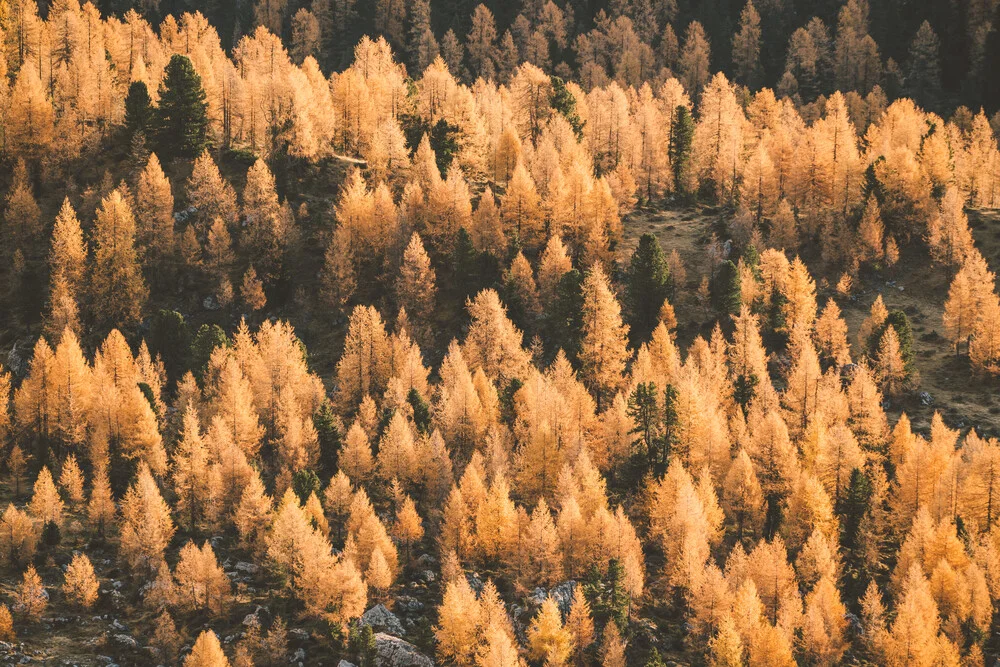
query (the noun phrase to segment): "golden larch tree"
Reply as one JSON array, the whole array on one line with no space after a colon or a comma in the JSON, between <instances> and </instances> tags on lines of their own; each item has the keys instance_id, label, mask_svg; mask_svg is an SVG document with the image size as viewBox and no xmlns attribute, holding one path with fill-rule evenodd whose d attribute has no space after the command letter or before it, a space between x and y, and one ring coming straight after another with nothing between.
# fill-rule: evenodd
<instances>
[{"instance_id":1,"label":"golden larch tree","mask_svg":"<svg viewBox=\"0 0 1000 667\"><path fill-rule=\"evenodd\" d=\"M120 325L131 326L140 321L148 292L139 264L135 244L135 219L130 206L118 189L103 199L97 213L94 234L95 249L91 275L94 315L103 322L116 326Z\"/></svg>"},{"instance_id":2,"label":"golden larch tree","mask_svg":"<svg viewBox=\"0 0 1000 667\"><path fill-rule=\"evenodd\" d=\"M48 596L45 590L41 579L33 565L29 565L22 575L22 581L16 588L13 595L14 603L14 611L22 615L30 622L37 622L46 608L48 601Z\"/></svg>"},{"instance_id":3,"label":"golden larch tree","mask_svg":"<svg viewBox=\"0 0 1000 667\"><path fill-rule=\"evenodd\" d=\"M588 273L583 283L583 336L580 353L581 373L584 380L595 394L600 408L602 398L612 396L622 381L626 364L630 356L627 346L628 327L622 323L621 307L612 291L607 276L602 268L595 264Z\"/></svg>"},{"instance_id":4,"label":"golden larch tree","mask_svg":"<svg viewBox=\"0 0 1000 667\"><path fill-rule=\"evenodd\" d=\"M204 630L198 637L193 646L191 652L184 660L183 667L230 667L230 663L222 649L217 635L211 630Z\"/></svg>"},{"instance_id":5,"label":"golden larch tree","mask_svg":"<svg viewBox=\"0 0 1000 667\"><path fill-rule=\"evenodd\" d=\"M34 485L33 495L30 505L30 512L37 520L44 524L50 523L61 524L64 505L55 486L52 476L47 466L43 466Z\"/></svg>"},{"instance_id":6,"label":"golden larch tree","mask_svg":"<svg viewBox=\"0 0 1000 667\"><path fill-rule=\"evenodd\" d=\"M187 609L208 611L214 614L219 614L228 601L231 585L229 580L222 568L217 562L215 554L210 544L206 541L200 549L193 542L189 542L180 550L180 558L174 572L177 586L176 590L178 602Z\"/></svg>"},{"instance_id":7,"label":"golden larch tree","mask_svg":"<svg viewBox=\"0 0 1000 667\"><path fill-rule=\"evenodd\" d=\"M87 253L79 220L67 196L56 218L52 233L51 247L49 255L49 269L54 283L57 276L61 276L66 281L71 293L75 294L81 285L84 274Z\"/></svg>"},{"instance_id":8,"label":"golden larch tree","mask_svg":"<svg viewBox=\"0 0 1000 667\"><path fill-rule=\"evenodd\" d=\"M156 154L152 153L138 179L135 194L135 210L137 221L136 242L149 265L155 271L150 274L154 281L162 285L164 278L170 276L175 267L177 244L175 235L173 214L174 200L169 181L161 168L160 162Z\"/></svg>"},{"instance_id":9,"label":"golden larch tree","mask_svg":"<svg viewBox=\"0 0 1000 667\"><path fill-rule=\"evenodd\" d=\"M480 608L474 592L469 585L465 577L461 577L448 583L443 594L442 602L438 609L438 624L434 630L437 641L437 655L442 659L461 666L469 666L475 664Z\"/></svg>"},{"instance_id":10,"label":"golden larch tree","mask_svg":"<svg viewBox=\"0 0 1000 667\"><path fill-rule=\"evenodd\" d=\"M570 631L563 627L561 616L557 603L553 598L549 597L542 603L541 608L533 620L527 631L529 652L532 659L541 661L548 665L557 666L565 665L569 658L572 647L572 636Z\"/></svg>"},{"instance_id":11,"label":"golden larch tree","mask_svg":"<svg viewBox=\"0 0 1000 667\"><path fill-rule=\"evenodd\" d=\"M90 560L85 554L77 553L73 558L66 570L62 592L72 604L87 609L91 608L98 598L99 583Z\"/></svg>"},{"instance_id":12,"label":"golden larch tree","mask_svg":"<svg viewBox=\"0 0 1000 667\"><path fill-rule=\"evenodd\" d=\"M389 377L390 348L389 341L382 318L376 309L370 306L357 306L352 313L342 355L337 365L338 398L343 411L350 411L358 406L366 395L380 395Z\"/></svg>"},{"instance_id":13,"label":"golden larch tree","mask_svg":"<svg viewBox=\"0 0 1000 667\"><path fill-rule=\"evenodd\" d=\"M176 529L172 520L169 505L163 500L156 483L147 465L141 462L136 479L124 497L122 504L123 519L120 540L120 550L123 557L131 567L149 572L158 564Z\"/></svg>"},{"instance_id":14,"label":"golden larch tree","mask_svg":"<svg viewBox=\"0 0 1000 667\"><path fill-rule=\"evenodd\" d=\"M414 232L403 254L403 260L396 283L396 293L400 306L406 309L407 314L413 319L420 329L419 340L427 340L425 328L429 325L435 304L436 292L436 275L419 235Z\"/></svg>"}]
</instances>

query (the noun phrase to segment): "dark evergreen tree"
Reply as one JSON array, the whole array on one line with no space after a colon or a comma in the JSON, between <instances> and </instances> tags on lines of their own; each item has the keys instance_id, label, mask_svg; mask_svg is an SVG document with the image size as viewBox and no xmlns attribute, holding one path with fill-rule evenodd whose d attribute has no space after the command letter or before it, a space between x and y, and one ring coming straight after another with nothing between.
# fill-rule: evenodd
<instances>
[{"instance_id":1,"label":"dark evergreen tree","mask_svg":"<svg viewBox=\"0 0 1000 667\"><path fill-rule=\"evenodd\" d=\"M454 284L460 298L464 299L478 292L478 287L480 283L478 253L473 245L471 237L464 227L458 230L452 255L452 265Z\"/></svg>"},{"instance_id":2,"label":"dark evergreen tree","mask_svg":"<svg viewBox=\"0 0 1000 667\"><path fill-rule=\"evenodd\" d=\"M640 237L638 245L631 257L625 288L625 303L629 319L631 343L637 345L648 340L659 319L659 313L664 301L671 292L671 281L667 261L659 241L651 233L645 233Z\"/></svg>"},{"instance_id":3,"label":"dark evergreen tree","mask_svg":"<svg viewBox=\"0 0 1000 667\"><path fill-rule=\"evenodd\" d=\"M415 388L411 388L407 396L407 401L410 405L413 411L413 421L419 432L425 434L429 432L431 421L431 411L428 403Z\"/></svg>"},{"instance_id":4,"label":"dark evergreen tree","mask_svg":"<svg viewBox=\"0 0 1000 667\"><path fill-rule=\"evenodd\" d=\"M628 413L636 425L632 431L639 436L634 444L641 444L645 448L650 469L653 467L657 448L655 441L661 434L661 417L657 400L657 389L655 383L639 383L628 399Z\"/></svg>"},{"instance_id":5,"label":"dark evergreen tree","mask_svg":"<svg viewBox=\"0 0 1000 667\"><path fill-rule=\"evenodd\" d=\"M188 367L188 355L192 341L190 328L182 315L176 311L170 310L159 310L149 320L149 332L145 339L152 355L160 357L163 361L169 382L176 382Z\"/></svg>"},{"instance_id":6,"label":"dark evergreen tree","mask_svg":"<svg viewBox=\"0 0 1000 667\"><path fill-rule=\"evenodd\" d=\"M314 492L318 494L322 486L318 476L313 470L307 469L296 471L292 478L292 488L303 504L309 497Z\"/></svg>"},{"instance_id":7,"label":"dark evergreen tree","mask_svg":"<svg viewBox=\"0 0 1000 667\"><path fill-rule=\"evenodd\" d=\"M899 341L900 355L903 360L908 378L915 370L915 360L913 348L913 333L908 317L903 310L890 310L884 323L870 334L866 342L866 350L869 358L875 358L882 338L887 328L891 326L895 329Z\"/></svg>"},{"instance_id":8,"label":"dark evergreen tree","mask_svg":"<svg viewBox=\"0 0 1000 667\"><path fill-rule=\"evenodd\" d=\"M571 269L561 278L556 291L556 302L551 309L550 321L552 352L561 348L571 359L575 359L579 352L582 339L583 318L583 295L582 288L584 275L576 269Z\"/></svg>"},{"instance_id":9,"label":"dark evergreen tree","mask_svg":"<svg viewBox=\"0 0 1000 667\"><path fill-rule=\"evenodd\" d=\"M843 584L848 600L855 601L862 595L868 582L868 577L865 572L861 541L861 529L863 518L868 510L871 494L871 486L867 475L860 469L856 468L852 471L848 488L840 502L837 512L841 515L841 529L840 542L844 555Z\"/></svg>"},{"instance_id":10,"label":"dark evergreen tree","mask_svg":"<svg viewBox=\"0 0 1000 667\"><path fill-rule=\"evenodd\" d=\"M141 81L134 81L130 86L125 101L125 126L127 134L130 139L139 133L144 135L149 133L154 120L154 110L152 106L152 101L145 83Z\"/></svg>"},{"instance_id":11,"label":"dark evergreen tree","mask_svg":"<svg viewBox=\"0 0 1000 667\"><path fill-rule=\"evenodd\" d=\"M313 425L316 430L320 447L320 463L324 472L331 476L338 468L338 454L341 446L342 436L342 423L333 406L329 400L325 400L313 416Z\"/></svg>"},{"instance_id":12,"label":"dark evergreen tree","mask_svg":"<svg viewBox=\"0 0 1000 667\"><path fill-rule=\"evenodd\" d=\"M690 160L694 131L694 121L689 110L686 106L681 105L677 107L673 115L668 151L671 164L674 173L675 191L685 199L694 193L688 192L686 183Z\"/></svg>"},{"instance_id":13,"label":"dark evergreen tree","mask_svg":"<svg viewBox=\"0 0 1000 667\"><path fill-rule=\"evenodd\" d=\"M739 272L736 266L730 259L721 264L715 276L712 287L712 296L715 307L722 314L736 314L740 311L741 303L741 281Z\"/></svg>"},{"instance_id":14,"label":"dark evergreen tree","mask_svg":"<svg viewBox=\"0 0 1000 667\"><path fill-rule=\"evenodd\" d=\"M166 67L159 89L159 104L155 118L155 132L157 151L162 156L194 157L200 154L208 145L207 133L208 123L206 95L199 76L187 56L174 54Z\"/></svg>"},{"instance_id":15,"label":"dark evergreen tree","mask_svg":"<svg viewBox=\"0 0 1000 667\"><path fill-rule=\"evenodd\" d=\"M578 139L582 139L585 122L580 118L576 110L577 101L567 88L563 79L557 76L551 76L552 91L550 105L554 110L563 115L573 129Z\"/></svg>"},{"instance_id":16,"label":"dark evergreen tree","mask_svg":"<svg viewBox=\"0 0 1000 667\"><path fill-rule=\"evenodd\" d=\"M938 109L941 101L941 74L939 60L940 47L938 37L928 22L924 21L917 32L910 46L908 66L905 83L905 93L929 111Z\"/></svg>"},{"instance_id":17,"label":"dark evergreen tree","mask_svg":"<svg viewBox=\"0 0 1000 667\"><path fill-rule=\"evenodd\" d=\"M198 330L190 346L189 359L189 367L196 379L200 382L213 350L217 347L230 344L223 329L217 325L203 324Z\"/></svg>"}]
</instances>

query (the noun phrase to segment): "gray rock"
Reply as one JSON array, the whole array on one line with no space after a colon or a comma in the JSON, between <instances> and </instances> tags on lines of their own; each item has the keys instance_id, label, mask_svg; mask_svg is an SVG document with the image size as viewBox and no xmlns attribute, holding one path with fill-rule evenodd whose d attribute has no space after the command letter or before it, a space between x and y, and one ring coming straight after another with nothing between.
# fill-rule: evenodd
<instances>
[{"instance_id":1,"label":"gray rock","mask_svg":"<svg viewBox=\"0 0 1000 667\"><path fill-rule=\"evenodd\" d=\"M214 295L210 295L204 298L202 305L204 309L208 311L215 311L219 310L222 306Z\"/></svg>"},{"instance_id":2,"label":"gray rock","mask_svg":"<svg viewBox=\"0 0 1000 667\"><path fill-rule=\"evenodd\" d=\"M571 604L576 585L575 581L572 580L561 583L549 591L549 596L555 599L560 609L561 613L565 616L569 614Z\"/></svg>"},{"instance_id":3,"label":"gray rock","mask_svg":"<svg viewBox=\"0 0 1000 667\"><path fill-rule=\"evenodd\" d=\"M378 604L366 611L362 616L360 620L360 624L370 626L377 633L382 633L399 636L405 634L405 631L397 616L391 612L382 604Z\"/></svg>"},{"instance_id":4,"label":"gray rock","mask_svg":"<svg viewBox=\"0 0 1000 667\"><path fill-rule=\"evenodd\" d=\"M305 660L306 654L305 649L300 648L295 651L291 662L300 662Z\"/></svg>"},{"instance_id":5,"label":"gray rock","mask_svg":"<svg viewBox=\"0 0 1000 667\"><path fill-rule=\"evenodd\" d=\"M395 607L400 613L418 613L424 609L425 605L414 597L407 595L401 595L396 598Z\"/></svg>"},{"instance_id":6,"label":"gray rock","mask_svg":"<svg viewBox=\"0 0 1000 667\"><path fill-rule=\"evenodd\" d=\"M928 406L933 404L933 397L929 393L925 391L920 391L919 396L920 402L922 406Z\"/></svg>"},{"instance_id":7,"label":"gray rock","mask_svg":"<svg viewBox=\"0 0 1000 667\"><path fill-rule=\"evenodd\" d=\"M139 647L137 640L129 635L123 634L115 634L112 638L116 644L124 648L132 650L137 650Z\"/></svg>"},{"instance_id":8,"label":"gray rock","mask_svg":"<svg viewBox=\"0 0 1000 667\"><path fill-rule=\"evenodd\" d=\"M235 564L234 569L239 572L250 575L257 575L260 569L258 565L248 562L240 561Z\"/></svg>"},{"instance_id":9,"label":"gray rock","mask_svg":"<svg viewBox=\"0 0 1000 667\"><path fill-rule=\"evenodd\" d=\"M338 663L337 667L356 667L356 665L355 664L342 659Z\"/></svg>"},{"instance_id":10,"label":"gray rock","mask_svg":"<svg viewBox=\"0 0 1000 667\"><path fill-rule=\"evenodd\" d=\"M532 593L529 599L533 605L540 606L549 597L553 598L556 602L561 612L565 617L569 612L571 603L576 584L575 581L570 580L560 584L547 591L543 588L536 588Z\"/></svg>"},{"instance_id":11,"label":"gray rock","mask_svg":"<svg viewBox=\"0 0 1000 667\"><path fill-rule=\"evenodd\" d=\"M295 639L299 641L305 641L309 640L310 636L309 632L301 628L293 628L288 631L289 635Z\"/></svg>"},{"instance_id":12,"label":"gray rock","mask_svg":"<svg viewBox=\"0 0 1000 667\"><path fill-rule=\"evenodd\" d=\"M416 562L420 566L426 568L432 567L438 563L437 559L429 554L425 553L420 555Z\"/></svg>"},{"instance_id":13,"label":"gray rock","mask_svg":"<svg viewBox=\"0 0 1000 667\"><path fill-rule=\"evenodd\" d=\"M383 667L433 667L434 663L431 659L417 650L415 646L399 638L383 633L379 633L375 635L378 664Z\"/></svg>"}]
</instances>

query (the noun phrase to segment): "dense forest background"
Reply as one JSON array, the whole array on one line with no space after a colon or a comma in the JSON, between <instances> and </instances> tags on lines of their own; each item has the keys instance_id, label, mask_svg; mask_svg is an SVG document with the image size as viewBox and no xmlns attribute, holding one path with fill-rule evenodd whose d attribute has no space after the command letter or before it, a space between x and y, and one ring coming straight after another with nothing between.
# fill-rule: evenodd
<instances>
[{"instance_id":1,"label":"dense forest background","mask_svg":"<svg viewBox=\"0 0 1000 667\"><path fill-rule=\"evenodd\" d=\"M457 1L404 3L396 1L319 0L313 4L279 1L266 3L269 30L291 42L297 30L296 15L304 8L316 18L323 38L317 57L325 69L342 69L351 61L353 45L364 35L384 35L397 53L418 57L425 22L445 51L455 48L447 42L455 39L467 48L466 77L478 75L476 56L467 51L474 34L474 10L480 3L492 13L498 48L509 31L520 57L565 77L585 64L578 40L595 29L607 32L613 24L627 18L628 28L619 23L619 50L638 48L629 42L636 39L651 50L648 68L673 67L691 21L698 21L711 48L708 67L752 87L779 87L795 53L817 49L818 69L804 96L855 89L843 71L849 58L871 59L870 87L878 83L891 100L905 93L929 110L944 111L964 105L974 110L983 105L991 115L1000 107L1000 93L990 74L1000 56L996 3L985 0L951 0L937 3L888 0L845 11L844 4L835 0L820 1L764 0L754 4L759 20L760 62L752 77L742 81L732 57L731 40L745 26L744 1L614 0L607 2L491 2ZM231 49L258 24L256 4L242 0L234 5L164 1L143 3L100 2L96 5L105 15L135 9L156 25L164 16L199 10L217 30L224 48ZM807 46L795 33L802 28L809 31L814 43ZM445 56L453 67L462 58L453 52ZM420 71L426 64L404 58ZM44 17L48 3L40 3L39 11ZM498 49L493 58L510 57Z\"/></svg>"},{"instance_id":2,"label":"dense forest background","mask_svg":"<svg viewBox=\"0 0 1000 667\"><path fill-rule=\"evenodd\" d=\"M995 0L940 2L631 2L411 0L118 4L0 0L0 501L0 655L8 661L225 667L290 664L494 667L624 665L982 667L1000 656L1000 302L995 273L1000 255L1000 7Z\"/></svg>"}]
</instances>

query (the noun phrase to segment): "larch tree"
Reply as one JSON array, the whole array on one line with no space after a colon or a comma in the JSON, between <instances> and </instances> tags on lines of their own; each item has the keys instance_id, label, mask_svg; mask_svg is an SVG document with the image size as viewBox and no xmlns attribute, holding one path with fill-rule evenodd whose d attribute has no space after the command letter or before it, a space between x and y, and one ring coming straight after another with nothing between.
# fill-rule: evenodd
<instances>
[{"instance_id":1,"label":"larch tree","mask_svg":"<svg viewBox=\"0 0 1000 667\"><path fill-rule=\"evenodd\" d=\"M586 652L593 643L595 639L594 624L591 615L590 605L583 593L583 588L580 584L574 588L574 592L571 602L569 615L566 622L566 627L572 635L573 649L578 665L584 660Z\"/></svg>"},{"instance_id":2,"label":"larch tree","mask_svg":"<svg viewBox=\"0 0 1000 667\"><path fill-rule=\"evenodd\" d=\"M925 20L919 27L910 44L906 75L906 94L916 100L920 100L923 105L930 110L934 110L940 102L942 87L941 72L939 56L940 44L938 37L929 22Z\"/></svg>"},{"instance_id":3,"label":"larch tree","mask_svg":"<svg viewBox=\"0 0 1000 667\"><path fill-rule=\"evenodd\" d=\"M56 218L52 233L51 247L49 255L49 266L53 281L60 276L64 279L72 294L76 294L81 285L84 274L87 251L78 217L67 196Z\"/></svg>"},{"instance_id":4,"label":"larch tree","mask_svg":"<svg viewBox=\"0 0 1000 667\"><path fill-rule=\"evenodd\" d=\"M448 583L443 594L442 602L438 609L438 624L434 630L437 641L437 655L455 665L468 666L475 664L480 608L474 592L469 585L467 579L463 576Z\"/></svg>"},{"instance_id":5,"label":"larch tree","mask_svg":"<svg viewBox=\"0 0 1000 667\"><path fill-rule=\"evenodd\" d=\"M98 534L103 535L106 527L113 524L117 511L110 486L106 466L98 466L94 472L91 492L87 507L87 515L91 522L96 526Z\"/></svg>"},{"instance_id":6,"label":"larch tree","mask_svg":"<svg viewBox=\"0 0 1000 667\"><path fill-rule=\"evenodd\" d=\"M217 562L214 551L208 542L203 543L201 548L189 541L180 551L180 558L176 566L174 574L177 584L177 598L180 605L187 609L207 611L217 614L221 612L228 600L231 584L223 569Z\"/></svg>"},{"instance_id":7,"label":"larch tree","mask_svg":"<svg viewBox=\"0 0 1000 667\"><path fill-rule=\"evenodd\" d=\"M424 246L419 235L414 232L403 254L403 262L395 285L397 298L401 307L405 308L407 313L419 328L419 340L428 341L429 327L435 306L436 290L436 275Z\"/></svg>"},{"instance_id":8,"label":"larch tree","mask_svg":"<svg viewBox=\"0 0 1000 667\"><path fill-rule=\"evenodd\" d=\"M462 349L470 368L481 367L488 378L500 386L506 386L511 379L522 380L528 376L530 365L530 354L522 347L523 335L510 320L496 290L486 288L473 299L467 302L471 322Z\"/></svg>"},{"instance_id":9,"label":"larch tree","mask_svg":"<svg viewBox=\"0 0 1000 667\"><path fill-rule=\"evenodd\" d=\"M572 261L562 240L559 236L554 235L549 238L539 261L538 280L541 299L543 303L550 304L555 302L560 281L564 275L573 268Z\"/></svg>"},{"instance_id":10,"label":"larch tree","mask_svg":"<svg viewBox=\"0 0 1000 667\"><path fill-rule=\"evenodd\" d=\"M975 252L970 255L952 280L944 309L943 320L947 335L955 346L956 355L960 350L960 344L964 341L968 344L977 324L981 320L984 304L993 294L995 275L989 271L985 261L979 253Z\"/></svg>"},{"instance_id":11,"label":"larch tree","mask_svg":"<svg viewBox=\"0 0 1000 667\"><path fill-rule=\"evenodd\" d=\"M49 596L45 590L41 579L33 565L29 565L23 573L21 582L16 588L13 595L14 603L13 609L30 622L37 622L47 606Z\"/></svg>"},{"instance_id":12,"label":"larch tree","mask_svg":"<svg viewBox=\"0 0 1000 667\"><path fill-rule=\"evenodd\" d=\"M708 664L712 667L741 667L744 663L744 646L736 625L728 613L723 618L715 635L708 643Z\"/></svg>"},{"instance_id":13,"label":"larch tree","mask_svg":"<svg viewBox=\"0 0 1000 667\"><path fill-rule=\"evenodd\" d=\"M218 487L221 483L216 470L210 468L210 453L203 439L195 410L189 406L183 417L182 433L173 456L172 465L173 488L177 498L175 509L186 516L189 530L194 531L199 523L206 515L213 491L218 492Z\"/></svg>"},{"instance_id":14,"label":"larch tree","mask_svg":"<svg viewBox=\"0 0 1000 667\"><path fill-rule=\"evenodd\" d=\"M73 605L86 609L91 608L98 599L99 583L90 560L84 553L77 553L73 558L66 570L62 592Z\"/></svg>"},{"instance_id":15,"label":"larch tree","mask_svg":"<svg viewBox=\"0 0 1000 667\"><path fill-rule=\"evenodd\" d=\"M198 241L205 239L209 229L217 217L230 226L236 222L238 209L235 192L230 184L223 178L209 152L204 151L195 159L191 175L186 183L185 194L190 205L197 209L193 221L195 234Z\"/></svg>"},{"instance_id":16,"label":"larch tree","mask_svg":"<svg viewBox=\"0 0 1000 667\"><path fill-rule=\"evenodd\" d=\"M741 13L738 31L734 33L732 40L732 57L735 69L735 77L738 82L753 90L758 85L761 72L760 54L761 46L760 41L761 37L760 16L753 4L752 0L748 0Z\"/></svg>"},{"instance_id":17,"label":"larch tree","mask_svg":"<svg viewBox=\"0 0 1000 667\"><path fill-rule=\"evenodd\" d=\"M358 406L366 395L379 395L389 378L389 368L390 354L388 337L381 317L377 310L370 306L357 306L351 314L347 336L344 345L344 351L337 365L338 393L339 402L346 412Z\"/></svg>"},{"instance_id":18,"label":"larch tree","mask_svg":"<svg viewBox=\"0 0 1000 667\"><path fill-rule=\"evenodd\" d=\"M320 24L315 14L307 8L301 7L292 18L292 39L291 56L296 63L300 64L308 57L314 57L318 55L320 47L321 35Z\"/></svg>"},{"instance_id":19,"label":"larch tree","mask_svg":"<svg viewBox=\"0 0 1000 667\"><path fill-rule=\"evenodd\" d=\"M37 542L37 534L31 518L24 511L17 509L13 504L9 504L0 518L0 559L6 565L22 565L28 562L34 556Z\"/></svg>"},{"instance_id":20,"label":"larch tree","mask_svg":"<svg viewBox=\"0 0 1000 667\"><path fill-rule=\"evenodd\" d=\"M741 449L731 465L726 475L723 486L722 503L728 518L735 523L737 539L741 541L747 536L755 536L760 528L763 518L764 497L751 461L745 450Z\"/></svg>"},{"instance_id":21,"label":"larch tree","mask_svg":"<svg viewBox=\"0 0 1000 667\"><path fill-rule=\"evenodd\" d=\"M884 392L890 396L897 396L902 389L907 378L905 363L901 354L899 339L894 326L888 326L880 341L877 354L876 367Z\"/></svg>"},{"instance_id":22,"label":"larch tree","mask_svg":"<svg viewBox=\"0 0 1000 667\"><path fill-rule=\"evenodd\" d=\"M857 229L858 261L878 264L885 254L885 231L877 198L869 195Z\"/></svg>"},{"instance_id":23,"label":"larch tree","mask_svg":"<svg viewBox=\"0 0 1000 667\"><path fill-rule=\"evenodd\" d=\"M708 83L710 75L710 46L703 25L697 21L692 21L687 28L678 66L681 81L684 85L684 89L690 93L693 99L700 99L703 87Z\"/></svg>"},{"instance_id":24,"label":"larch tree","mask_svg":"<svg viewBox=\"0 0 1000 667\"><path fill-rule=\"evenodd\" d=\"M13 151L29 156L41 154L48 149L54 137L54 110L40 78L36 67L28 66L19 69L9 98L9 109L6 120L6 139L8 147Z\"/></svg>"},{"instance_id":25,"label":"larch tree","mask_svg":"<svg viewBox=\"0 0 1000 667\"><path fill-rule=\"evenodd\" d=\"M102 200L96 219L94 235L95 249L91 275L91 286L94 314L103 324L131 326L141 319L148 291L140 269L135 244L135 219L130 206L118 189Z\"/></svg>"},{"instance_id":26,"label":"larch tree","mask_svg":"<svg viewBox=\"0 0 1000 667\"><path fill-rule=\"evenodd\" d=\"M538 248L543 240L544 221L536 186L532 176L523 163L519 162L510 177L505 194L501 198L501 213L506 237L528 248Z\"/></svg>"},{"instance_id":27,"label":"larch tree","mask_svg":"<svg viewBox=\"0 0 1000 667\"><path fill-rule=\"evenodd\" d=\"M233 520L242 546L249 549L256 554L263 552L266 546L265 541L271 521L273 506L273 499L267 494L259 474L253 474L250 478L242 492L234 512Z\"/></svg>"},{"instance_id":28,"label":"larch tree","mask_svg":"<svg viewBox=\"0 0 1000 667\"><path fill-rule=\"evenodd\" d=\"M979 372L992 376L1000 375L1000 300L994 292L985 298L981 308L980 315L973 329L973 334L969 346L969 357L973 368Z\"/></svg>"},{"instance_id":29,"label":"larch tree","mask_svg":"<svg viewBox=\"0 0 1000 667\"><path fill-rule=\"evenodd\" d=\"M242 193L241 215L243 219L243 226L241 244L251 255L264 280L268 281L279 272L286 239L287 230L276 190L274 177L264 160L259 158L247 172L246 184Z\"/></svg>"},{"instance_id":30,"label":"larch tree","mask_svg":"<svg viewBox=\"0 0 1000 667\"><path fill-rule=\"evenodd\" d=\"M563 627L561 616L557 603L553 598L549 597L543 602L540 610L533 620L527 631L529 653L533 659L555 666L565 665L569 658L572 648L572 636L570 631Z\"/></svg>"},{"instance_id":31,"label":"larch tree","mask_svg":"<svg viewBox=\"0 0 1000 667\"><path fill-rule=\"evenodd\" d=\"M835 301L831 298L827 302L815 324L815 333L821 357L824 362L840 366L850 363L850 349L847 337L848 326L841 316L841 312Z\"/></svg>"},{"instance_id":32,"label":"larch tree","mask_svg":"<svg viewBox=\"0 0 1000 667\"><path fill-rule=\"evenodd\" d=\"M122 504L123 520L120 539L120 550L123 557L133 569L149 572L162 560L164 552L176 530L170 513L170 507L163 499L148 466L141 462L136 479L124 497Z\"/></svg>"},{"instance_id":33,"label":"larch tree","mask_svg":"<svg viewBox=\"0 0 1000 667\"><path fill-rule=\"evenodd\" d=\"M149 278L161 286L164 279L171 275L176 261L177 240L175 235L173 214L174 200L170 183L162 169L158 157L152 152L136 183L135 200L135 211L137 220L136 242L152 270Z\"/></svg>"},{"instance_id":34,"label":"larch tree","mask_svg":"<svg viewBox=\"0 0 1000 667\"><path fill-rule=\"evenodd\" d=\"M627 348L628 326L622 323L621 308L611 289L609 280L601 267L596 264L588 272L583 285L583 338L580 352L581 376L595 394L600 408L602 399L611 397L620 385L630 353Z\"/></svg>"},{"instance_id":35,"label":"larch tree","mask_svg":"<svg viewBox=\"0 0 1000 667\"><path fill-rule=\"evenodd\" d=\"M479 4L473 11L470 30L467 37L466 48L473 76L487 80L495 78L494 54L497 36L495 20L492 12L484 4Z\"/></svg>"},{"instance_id":36,"label":"larch tree","mask_svg":"<svg viewBox=\"0 0 1000 667\"><path fill-rule=\"evenodd\" d=\"M424 534L423 524L411 497L406 496L397 513L394 529L395 536L403 546L409 561L412 546L421 540Z\"/></svg>"},{"instance_id":37,"label":"larch tree","mask_svg":"<svg viewBox=\"0 0 1000 667\"><path fill-rule=\"evenodd\" d=\"M64 505L55 486L52 476L47 466L43 466L34 485L34 491L30 506L30 513L43 524L53 523L58 526L61 524Z\"/></svg>"},{"instance_id":38,"label":"larch tree","mask_svg":"<svg viewBox=\"0 0 1000 667\"><path fill-rule=\"evenodd\" d=\"M623 639L616 623L612 621L605 624L602 634L603 635L600 653L603 667L626 667L626 645Z\"/></svg>"},{"instance_id":39,"label":"larch tree","mask_svg":"<svg viewBox=\"0 0 1000 667\"><path fill-rule=\"evenodd\" d=\"M964 203L957 188L949 186L942 200L939 211L928 223L928 242L933 260L945 267L950 278L956 268L961 267L965 259L974 247L974 243L967 217L963 211Z\"/></svg>"},{"instance_id":40,"label":"larch tree","mask_svg":"<svg viewBox=\"0 0 1000 667\"><path fill-rule=\"evenodd\" d=\"M202 632L195 641L191 651L183 662L183 667L230 667L230 662L223 651L218 638L214 631L209 629Z\"/></svg>"},{"instance_id":41,"label":"larch tree","mask_svg":"<svg viewBox=\"0 0 1000 667\"><path fill-rule=\"evenodd\" d=\"M84 500L84 477L75 455L69 454L64 460L62 464L59 480L59 485L66 495L69 501L73 505L79 505Z\"/></svg>"}]
</instances>

